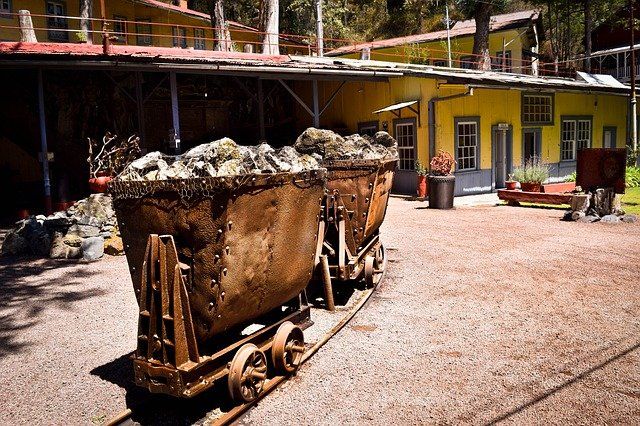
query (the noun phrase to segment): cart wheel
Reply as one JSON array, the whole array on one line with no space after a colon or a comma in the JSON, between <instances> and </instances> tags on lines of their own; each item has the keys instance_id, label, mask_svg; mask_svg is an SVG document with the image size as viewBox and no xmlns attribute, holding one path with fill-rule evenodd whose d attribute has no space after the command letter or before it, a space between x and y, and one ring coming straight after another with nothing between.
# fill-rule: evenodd
<instances>
[{"instance_id":1,"label":"cart wheel","mask_svg":"<svg viewBox=\"0 0 640 426\"><path fill-rule=\"evenodd\" d=\"M285 321L278 329L274 337L271 354L273 363L278 373L286 375L294 373L300 365L305 348L304 343L304 335L301 329L289 321Z\"/></svg>"},{"instance_id":2,"label":"cart wheel","mask_svg":"<svg viewBox=\"0 0 640 426\"><path fill-rule=\"evenodd\" d=\"M364 268L365 276L365 283L367 288L372 288L375 286L374 277L375 270L374 267L375 259L372 255L365 256L365 270Z\"/></svg>"},{"instance_id":3,"label":"cart wheel","mask_svg":"<svg viewBox=\"0 0 640 426\"><path fill-rule=\"evenodd\" d=\"M262 392L267 375L267 364L265 354L253 344L244 344L236 353L231 363L228 378L228 386L230 394L233 400L237 402L248 402L252 401Z\"/></svg>"}]
</instances>

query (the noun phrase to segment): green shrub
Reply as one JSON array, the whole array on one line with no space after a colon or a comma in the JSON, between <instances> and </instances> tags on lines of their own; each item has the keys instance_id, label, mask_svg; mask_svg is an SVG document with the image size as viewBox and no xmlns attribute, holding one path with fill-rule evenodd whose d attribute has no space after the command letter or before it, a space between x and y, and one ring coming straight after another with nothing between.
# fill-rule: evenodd
<instances>
[{"instance_id":1,"label":"green shrub","mask_svg":"<svg viewBox=\"0 0 640 426\"><path fill-rule=\"evenodd\" d=\"M626 187L631 188L640 187L640 168L638 167L628 166L626 169Z\"/></svg>"},{"instance_id":2,"label":"green shrub","mask_svg":"<svg viewBox=\"0 0 640 426\"><path fill-rule=\"evenodd\" d=\"M534 157L526 162L524 165L516 168L513 173L513 178L520 183L537 183L541 184L549 179L549 166L543 163L540 158Z\"/></svg>"}]
</instances>

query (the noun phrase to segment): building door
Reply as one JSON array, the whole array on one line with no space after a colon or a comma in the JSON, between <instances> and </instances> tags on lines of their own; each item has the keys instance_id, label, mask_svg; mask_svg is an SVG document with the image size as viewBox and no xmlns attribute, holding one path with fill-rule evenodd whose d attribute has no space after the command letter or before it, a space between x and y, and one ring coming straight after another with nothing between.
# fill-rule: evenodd
<instances>
[{"instance_id":1,"label":"building door","mask_svg":"<svg viewBox=\"0 0 640 426\"><path fill-rule=\"evenodd\" d=\"M394 177L393 188L394 192L406 194L415 194L417 185L416 180L415 166L417 139L416 118L404 118L402 119L397 119L393 121L394 131L394 136L398 143L398 158L399 156L398 169Z\"/></svg>"},{"instance_id":2,"label":"building door","mask_svg":"<svg viewBox=\"0 0 640 426\"><path fill-rule=\"evenodd\" d=\"M605 126L603 129L603 148L615 148L616 146L616 127L609 127Z\"/></svg>"},{"instance_id":3,"label":"building door","mask_svg":"<svg viewBox=\"0 0 640 426\"><path fill-rule=\"evenodd\" d=\"M492 132L493 172L493 185L494 189L504 188L507 176L511 171L511 152L510 148L511 134L512 131L510 126L507 128L499 128L493 125Z\"/></svg>"},{"instance_id":4,"label":"building door","mask_svg":"<svg viewBox=\"0 0 640 426\"><path fill-rule=\"evenodd\" d=\"M523 157L523 164L535 158L541 158L541 129L536 128L534 129L523 129L523 145L522 149Z\"/></svg>"}]
</instances>

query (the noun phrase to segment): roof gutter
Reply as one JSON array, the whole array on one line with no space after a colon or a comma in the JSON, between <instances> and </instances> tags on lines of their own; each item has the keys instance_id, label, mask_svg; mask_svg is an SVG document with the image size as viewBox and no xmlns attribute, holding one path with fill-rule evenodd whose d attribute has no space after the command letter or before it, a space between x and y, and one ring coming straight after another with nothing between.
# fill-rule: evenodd
<instances>
[{"instance_id":1,"label":"roof gutter","mask_svg":"<svg viewBox=\"0 0 640 426\"><path fill-rule=\"evenodd\" d=\"M428 121L429 143L429 163L435 154L436 140L436 126L435 122L436 114L436 102L446 101L469 96L473 96L474 91L474 87L467 87L467 90L463 93L456 94L448 96L438 97L434 97L429 100L428 105Z\"/></svg>"}]
</instances>

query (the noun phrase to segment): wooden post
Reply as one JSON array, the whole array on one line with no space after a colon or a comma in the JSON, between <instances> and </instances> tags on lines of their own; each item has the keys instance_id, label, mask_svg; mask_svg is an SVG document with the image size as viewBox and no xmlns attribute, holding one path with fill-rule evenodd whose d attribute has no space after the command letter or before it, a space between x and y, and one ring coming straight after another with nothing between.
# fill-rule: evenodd
<instances>
[{"instance_id":1,"label":"wooden post","mask_svg":"<svg viewBox=\"0 0 640 426\"><path fill-rule=\"evenodd\" d=\"M312 83L313 85L313 125L316 129L320 127L320 114L319 109L318 86L318 81L314 79Z\"/></svg>"},{"instance_id":2,"label":"wooden post","mask_svg":"<svg viewBox=\"0 0 640 426\"><path fill-rule=\"evenodd\" d=\"M37 41L31 17L29 10L18 10L19 21L19 25L21 34L21 42L27 42L36 43Z\"/></svg>"},{"instance_id":3,"label":"wooden post","mask_svg":"<svg viewBox=\"0 0 640 426\"><path fill-rule=\"evenodd\" d=\"M263 84L262 80L258 77L258 108L259 130L260 142L266 142L265 130L264 111L264 101Z\"/></svg>"},{"instance_id":4,"label":"wooden post","mask_svg":"<svg viewBox=\"0 0 640 426\"><path fill-rule=\"evenodd\" d=\"M146 138L144 110L144 100L142 84L142 77L141 72L137 71L135 74L136 80L136 104L137 108L138 128L138 132L142 142L141 145L144 147L146 143Z\"/></svg>"},{"instance_id":5,"label":"wooden post","mask_svg":"<svg viewBox=\"0 0 640 426\"><path fill-rule=\"evenodd\" d=\"M176 71L170 71L170 79L171 101L172 111L173 131L173 135L175 143L175 154L177 155L181 153L180 143L181 143L180 135L179 112L178 97L177 86Z\"/></svg>"},{"instance_id":6,"label":"wooden post","mask_svg":"<svg viewBox=\"0 0 640 426\"><path fill-rule=\"evenodd\" d=\"M41 156L43 173L45 204L45 210L47 215L52 214L51 186L48 156L48 147L46 131L44 95L42 69L38 69L38 95L39 117L40 130L41 148Z\"/></svg>"}]
</instances>

